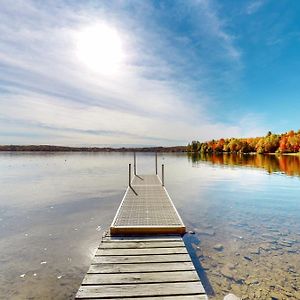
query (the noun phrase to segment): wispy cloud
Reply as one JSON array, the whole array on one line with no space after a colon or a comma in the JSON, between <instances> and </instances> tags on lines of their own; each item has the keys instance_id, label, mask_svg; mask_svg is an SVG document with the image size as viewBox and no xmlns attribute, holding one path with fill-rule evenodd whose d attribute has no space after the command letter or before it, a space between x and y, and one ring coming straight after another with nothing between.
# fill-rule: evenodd
<instances>
[{"instance_id":1,"label":"wispy cloud","mask_svg":"<svg viewBox=\"0 0 300 300\"><path fill-rule=\"evenodd\" d=\"M262 0L251 0L251 2L249 4L246 8L246 13L250 15L255 13L264 5L266 1Z\"/></svg>"},{"instance_id":2,"label":"wispy cloud","mask_svg":"<svg viewBox=\"0 0 300 300\"><path fill-rule=\"evenodd\" d=\"M202 19L204 18L203 22L199 22L200 26L205 26L205 32L210 35L213 39L217 40L219 45L225 50L225 54L228 58L237 61L238 63L241 58L241 52L235 44L235 36L229 33L225 28L227 24L225 20L220 18L219 12L214 5L214 1L204 0L195 1L196 6L201 10L199 12Z\"/></svg>"},{"instance_id":3,"label":"wispy cloud","mask_svg":"<svg viewBox=\"0 0 300 300\"><path fill-rule=\"evenodd\" d=\"M195 49L190 47L188 38L184 39L184 34L175 35L166 27L153 19L153 23L142 22L154 13L155 7L148 2L113 2L111 6L87 3L69 5L65 3L24 1L18 0L13 5L3 4L0 14L0 129L1 143L50 143L75 145L86 144L94 145L109 144L184 144L194 138L207 139L214 137L240 135L241 129L239 122L230 126L215 121L210 110L210 105L214 100L209 91L202 87L207 83L208 68L203 57L199 59ZM79 62L75 52L76 36L81 29L99 22L103 22L116 29L122 37L122 45L126 57L119 72L113 76L95 72ZM197 5L202 6L202 13L206 18L201 24L210 28L206 34L219 40L226 53L226 58L236 62L241 60L240 51L234 46L234 37L226 32L216 10L211 7L208 1L200 1ZM171 48L175 38L180 45L187 44L187 48L181 47ZM193 21L192 28L197 34L199 25ZM134 12L136 17L130 18Z\"/></svg>"}]
</instances>

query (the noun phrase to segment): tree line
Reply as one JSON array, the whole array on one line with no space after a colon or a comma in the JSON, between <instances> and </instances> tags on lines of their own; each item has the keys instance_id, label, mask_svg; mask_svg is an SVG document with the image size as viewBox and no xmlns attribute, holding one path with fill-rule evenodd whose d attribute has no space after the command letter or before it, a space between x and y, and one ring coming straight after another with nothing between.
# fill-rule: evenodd
<instances>
[{"instance_id":1,"label":"tree line","mask_svg":"<svg viewBox=\"0 0 300 300\"><path fill-rule=\"evenodd\" d=\"M261 154L266 153L296 153L300 152L300 129L296 132L292 130L282 134L274 134L269 131L266 136L262 137L248 138L231 138L207 141L207 142L192 141L187 147L187 151L197 153L197 152L210 153L220 153L224 152L231 153L251 153L253 152Z\"/></svg>"}]
</instances>

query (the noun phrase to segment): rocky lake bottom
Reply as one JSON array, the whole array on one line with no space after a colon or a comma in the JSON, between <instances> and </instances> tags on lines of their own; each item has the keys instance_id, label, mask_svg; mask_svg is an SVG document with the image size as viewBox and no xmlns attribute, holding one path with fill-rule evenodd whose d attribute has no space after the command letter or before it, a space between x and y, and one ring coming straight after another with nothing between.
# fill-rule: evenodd
<instances>
[{"instance_id":1,"label":"rocky lake bottom","mask_svg":"<svg viewBox=\"0 0 300 300\"><path fill-rule=\"evenodd\" d=\"M235 295L240 299L246 300L257 299L300 299L300 229L296 224L292 224L290 220L280 220L280 226L278 220L264 220L263 224L270 224L266 226L261 224L257 218L249 219L249 223L240 222L236 220L228 220L228 222L217 227L210 225L199 228L194 228L195 234L201 243L193 243L192 245L200 262L202 270L206 275L208 279L210 287L212 291L209 299L221 299L230 292Z\"/></svg>"}]
</instances>

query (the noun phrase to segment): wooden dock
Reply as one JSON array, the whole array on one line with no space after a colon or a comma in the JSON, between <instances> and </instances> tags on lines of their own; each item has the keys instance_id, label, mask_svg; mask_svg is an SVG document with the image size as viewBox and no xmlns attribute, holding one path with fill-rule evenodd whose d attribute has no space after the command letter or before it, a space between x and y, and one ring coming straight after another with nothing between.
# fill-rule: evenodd
<instances>
[{"instance_id":1,"label":"wooden dock","mask_svg":"<svg viewBox=\"0 0 300 300\"><path fill-rule=\"evenodd\" d=\"M177 300L208 299L181 236L185 233L185 227L179 215L160 178L156 175L135 175L132 181L130 175L129 185L110 228L110 232L103 237L87 273L76 295L76 299L172 299Z\"/></svg>"}]
</instances>

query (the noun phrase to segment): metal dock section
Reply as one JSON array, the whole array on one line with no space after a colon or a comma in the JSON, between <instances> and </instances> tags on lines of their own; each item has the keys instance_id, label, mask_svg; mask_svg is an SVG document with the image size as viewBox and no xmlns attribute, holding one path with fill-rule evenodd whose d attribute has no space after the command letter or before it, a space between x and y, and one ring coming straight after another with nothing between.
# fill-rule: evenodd
<instances>
[{"instance_id":1,"label":"metal dock section","mask_svg":"<svg viewBox=\"0 0 300 300\"><path fill-rule=\"evenodd\" d=\"M156 158L156 175L136 175L136 162L134 166L134 176L131 181L131 165L129 165L129 185L110 228L110 232L103 237L87 273L76 295L76 299L142 299L191 300L195 299L206 300L207 296L182 239L182 235L186 232L185 227L175 207L164 186L164 166L162 166L162 181L157 175L157 155Z\"/></svg>"},{"instance_id":2,"label":"metal dock section","mask_svg":"<svg viewBox=\"0 0 300 300\"><path fill-rule=\"evenodd\" d=\"M127 235L146 234L150 235L155 234L185 234L185 227L173 203L161 181L157 175L135 175L130 186L128 186L127 190L110 228L111 235Z\"/></svg>"}]
</instances>

